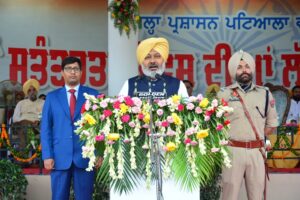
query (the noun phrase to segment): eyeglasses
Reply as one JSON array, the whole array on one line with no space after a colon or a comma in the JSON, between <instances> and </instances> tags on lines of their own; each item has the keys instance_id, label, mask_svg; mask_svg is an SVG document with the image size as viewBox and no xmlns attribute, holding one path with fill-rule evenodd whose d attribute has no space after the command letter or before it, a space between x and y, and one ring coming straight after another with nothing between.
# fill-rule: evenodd
<instances>
[{"instance_id":1,"label":"eyeglasses","mask_svg":"<svg viewBox=\"0 0 300 200\"><path fill-rule=\"evenodd\" d=\"M77 67L71 68L73 67L65 67L64 70L65 71L69 73L71 73L73 70L76 74L77 73L81 71L81 69Z\"/></svg>"}]
</instances>

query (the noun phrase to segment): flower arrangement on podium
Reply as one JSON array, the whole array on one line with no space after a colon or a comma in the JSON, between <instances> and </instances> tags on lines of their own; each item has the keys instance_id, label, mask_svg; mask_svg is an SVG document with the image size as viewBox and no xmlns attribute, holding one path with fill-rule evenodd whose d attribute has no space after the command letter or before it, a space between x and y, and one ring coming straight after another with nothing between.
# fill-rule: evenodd
<instances>
[{"instance_id":1,"label":"flower arrangement on podium","mask_svg":"<svg viewBox=\"0 0 300 200\"><path fill-rule=\"evenodd\" d=\"M201 95L189 97L184 99L176 95L166 99L154 100L151 104L146 100L142 100L136 97L123 96L112 98L106 98L102 95L96 97L85 94L86 102L82 110L82 116L80 120L75 123L78 127L76 132L84 143L82 157L90 159L87 170L93 170L97 155L103 157L103 162L98 172L97 178L103 182L109 182L114 189L122 193L131 191L134 187L138 186L140 180L145 178L148 187L156 176L153 164L153 159L151 155L152 135L154 132L161 149L161 165L163 169L163 174L165 178L173 178L185 189L191 190L199 188L199 184L204 185L211 179L216 169L223 166L231 167L227 146L227 131L230 126L230 122L225 117L227 113L233 111L224 100L220 101L216 99L210 99L206 98ZM149 129L152 121L152 133Z\"/></svg>"}]
</instances>

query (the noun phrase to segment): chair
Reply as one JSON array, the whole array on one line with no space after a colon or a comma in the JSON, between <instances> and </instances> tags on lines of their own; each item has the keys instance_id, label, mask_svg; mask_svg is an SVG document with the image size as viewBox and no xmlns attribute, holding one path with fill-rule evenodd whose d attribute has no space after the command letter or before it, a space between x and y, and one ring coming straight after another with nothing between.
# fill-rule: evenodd
<instances>
[{"instance_id":1,"label":"chair","mask_svg":"<svg viewBox=\"0 0 300 200\"><path fill-rule=\"evenodd\" d=\"M288 89L280 85L274 85L270 83L266 83L264 86L269 88L269 89L273 96L275 100L276 108L278 116L278 119L279 125L283 124L287 123L286 122L290 107L290 97Z\"/></svg>"}]
</instances>

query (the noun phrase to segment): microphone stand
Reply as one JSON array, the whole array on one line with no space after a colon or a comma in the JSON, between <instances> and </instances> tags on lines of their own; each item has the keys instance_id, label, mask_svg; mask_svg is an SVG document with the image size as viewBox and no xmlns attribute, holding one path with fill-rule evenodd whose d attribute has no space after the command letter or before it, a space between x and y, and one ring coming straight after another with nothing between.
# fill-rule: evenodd
<instances>
[{"instance_id":1,"label":"microphone stand","mask_svg":"<svg viewBox=\"0 0 300 200\"><path fill-rule=\"evenodd\" d=\"M164 200L162 188L163 183L162 178L161 159L160 147L159 140L160 136L156 133L154 133L153 122L153 114L152 110L153 106L153 97L152 92L151 81L152 80L148 79L149 90L150 96L149 94L150 113L150 130L151 148L150 146L151 152L151 158L152 166L156 165L155 166L155 170L156 186L156 192L157 200Z\"/></svg>"}]
</instances>

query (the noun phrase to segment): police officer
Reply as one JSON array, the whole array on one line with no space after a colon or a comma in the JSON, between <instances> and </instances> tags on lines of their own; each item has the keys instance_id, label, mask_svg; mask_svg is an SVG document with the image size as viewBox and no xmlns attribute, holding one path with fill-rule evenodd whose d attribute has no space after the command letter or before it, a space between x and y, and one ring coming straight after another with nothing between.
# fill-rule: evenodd
<instances>
[{"instance_id":1,"label":"police officer","mask_svg":"<svg viewBox=\"0 0 300 200\"><path fill-rule=\"evenodd\" d=\"M223 99L228 102L229 106L233 108L234 112L229 114L228 118L231 122L231 127L229 131L229 135L230 139L228 145L232 155L232 167L223 169L222 175L223 189L222 200L238 200L239 191L244 178L247 194L249 200L261 200L263 196L266 181L265 160L264 139L265 135L271 134L278 124L274 98L267 88L253 84L253 76L255 72L255 62L252 56L248 52L240 51L233 54L228 63L228 67L231 78L235 80L235 83L225 88L222 88L218 93L218 97Z\"/></svg>"}]
</instances>

